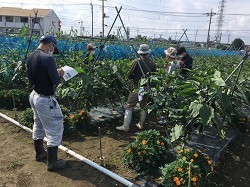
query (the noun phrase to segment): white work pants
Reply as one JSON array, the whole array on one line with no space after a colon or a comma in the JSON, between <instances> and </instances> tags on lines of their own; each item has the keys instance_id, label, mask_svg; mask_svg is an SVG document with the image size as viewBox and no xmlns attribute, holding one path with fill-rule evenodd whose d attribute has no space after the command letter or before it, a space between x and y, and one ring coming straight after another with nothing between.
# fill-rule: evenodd
<instances>
[{"instance_id":1,"label":"white work pants","mask_svg":"<svg viewBox=\"0 0 250 187\"><path fill-rule=\"evenodd\" d=\"M38 94L34 91L31 92L29 100L34 114L34 118L33 133L32 138L35 140L39 139L43 139L46 136L48 140L47 145L49 147L59 146L61 144L63 132L63 115L60 107L55 97L43 96L39 94Z\"/></svg>"}]
</instances>

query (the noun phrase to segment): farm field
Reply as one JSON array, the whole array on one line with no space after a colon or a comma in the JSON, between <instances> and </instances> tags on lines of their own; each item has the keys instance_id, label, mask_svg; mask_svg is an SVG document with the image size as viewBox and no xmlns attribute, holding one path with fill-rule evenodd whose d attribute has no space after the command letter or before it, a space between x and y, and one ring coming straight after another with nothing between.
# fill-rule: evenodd
<instances>
[{"instance_id":1,"label":"farm field","mask_svg":"<svg viewBox=\"0 0 250 187\"><path fill-rule=\"evenodd\" d=\"M122 187L125 186L88 165L82 162L62 151L59 151L59 158L70 160L70 168L56 172L47 172L46 167L46 163L39 163L34 160L33 140L31 138L31 134L25 131L4 119L0 117L0 135L1 139L0 144L1 149L0 186L4 187L11 186L18 186L22 187L35 186L51 186L55 187L63 186L114 187ZM241 136L231 143L225 152L224 157L215 171L214 179L217 185L223 187L247 187L250 183L250 159L248 155L250 151L250 129L240 135ZM137 130L133 128L130 133L116 132L108 133L106 132L103 136L103 153L105 160L106 168L123 177L133 182L136 176L136 173L123 167L120 159L121 157L122 147L130 142L134 138L134 134ZM62 142L64 146L97 163L100 163L99 156L98 143L99 139L98 136L89 136L74 139L67 139ZM143 181L135 181L137 184L142 185ZM111 132L116 129L110 128ZM155 178L153 181L158 182Z\"/></svg>"},{"instance_id":2,"label":"farm field","mask_svg":"<svg viewBox=\"0 0 250 187\"><path fill-rule=\"evenodd\" d=\"M192 48L188 49L194 60L193 69L183 76L178 69L174 74L165 74L166 59L162 57L163 50L171 46L153 46L152 58L157 67L157 71L141 79L139 85L149 84L151 89L149 101L144 110L148 113L144 131L139 131L135 126L139 117L139 110L133 114L132 122L128 133L117 131L116 127L122 125L123 121L122 116L110 121L93 122L93 109L103 107L112 112L117 107L124 109L124 105L132 87L132 81L127 79L127 73L133 57L128 53L130 46L117 43L107 44L104 49L112 49L113 54L106 51L98 51L98 59L95 63L83 64L82 60L83 52L78 47L79 41L71 40L70 45L61 39L60 46L63 50L64 55L55 55L55 59L59 68L66 64L77 69L78 75L68 81L62 81L57 87L56 94L63 113L64 130L62 145L96 163L101 164L101 153L104 158L103 166L130 181L142 186L144 182L138 179L137 176L144 176L146 180L160 187L179 186L194 186L207 187L218 186L225 187L230 186L239 187L249 185L249 161L248 157L249 146L250 90L248 53L230 50L206 50ZM70 159L70 167L62 171L51 173L46 171L46 163L38 163L34 161L34 153L33 142L30 134L1 119L1 144L2 149L1 166L1 180L4 186L101 186L124 186L116 181L61 151L59 158ZM0 111L7 114L12 110L10 117L14 118L13 111L18 111L18 122L30 128L33 124L33 112L30 108L28 98L32 88L27 79L25 64L19 61L25 49L15 48L11 51L2 52L0 78ZM215 159L216 155L208 153L204 138L208 128L213 129L213 137L220 137L216 140L222 142L227 136L227 130L234 130L241 133L230 144L226 151L218 145L213 146L218 152L222 150L224 157L219 160ZM194 137L194 130L196 137L201 138L200 146L194 148L188 147L188 141ZM8 45L13 45L14 41L20 44L25 44L25 38L12 37ZM100 141L97 127L101 127L102 139L102 149L100 150ZM158 124L160 119L167 128L165 129ZM99 119L106 119L106 115L99 115ZM170 158L168 154L174 154L174 158ZM124 58L117 58L122 54ZM48 180L52 184L45 184Z\"/></svg>"}]
</instances>

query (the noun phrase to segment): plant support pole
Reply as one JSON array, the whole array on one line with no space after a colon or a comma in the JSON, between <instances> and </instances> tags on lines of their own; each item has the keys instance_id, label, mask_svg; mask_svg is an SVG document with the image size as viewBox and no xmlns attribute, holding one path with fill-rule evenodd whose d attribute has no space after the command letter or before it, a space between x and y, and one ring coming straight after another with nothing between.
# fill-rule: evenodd
<instances>
[{"instance_id":1,"label":"plant support pole","mask_svg":"<svg viewBox=\"0 0 250 187\"><path fill-rule=\"evenodd\" d=\"M101 135L101 129L102 128L98 127L99 132L99 136L100 148L100 154L101 166L104 166L104 159L102 155L102 148Z\"/></svg>"}]
</instances>

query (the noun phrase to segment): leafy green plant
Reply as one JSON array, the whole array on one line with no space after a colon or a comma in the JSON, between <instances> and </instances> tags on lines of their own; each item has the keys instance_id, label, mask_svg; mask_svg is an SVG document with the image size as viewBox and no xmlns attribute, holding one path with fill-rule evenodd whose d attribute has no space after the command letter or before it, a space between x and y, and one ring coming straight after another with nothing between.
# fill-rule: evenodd
<instances>
[{"instance_id":1,"label":"leafy green plant","mask_svg":"<svg viewBox=\"0 0 250 187\"><path fill-rule=\"evenodd\" d=\"M15 158L10 164L10 168L13 169L15 169L24 165L24 164L19 158Z\"/></svg>"},{"instance_id":2,"label":"leafy green plant","mask_svg":"<svg viewBox=\"0 0 250 187\"><path fill-rule=\"evenodd\" d=\"M161 172L162 174L161 179L162 181L161 182L163 187L167 187L182 186L187 187L196 186L200 186L202 183L201 179L202 177L199 166L193 164L182 159L177 159L177 160L169 164L167 164L163 167L161 167Z\"/></svg>"},{"instance_id":3,"label":"leafy green plant","mask_svg":"<svg viewBox=\"0 0 250 187\"><path fill-rule=\"evenodd\" d=\"M188 148L183 148L179 150L178 149L178 153L177 158L179 159L183 159L185 161L193 163L194 165L198 165L202 173L205 175L211 171L213 171L212 161L209 157L208 155L204 155L201 150L197 150Z\"/></svg>"},{"instance_id":4,"label":"leafy green plant","mask_svg":"<svg viewBox=\"0 0 250 187\"><path fill-rule=\"evenodd\" d=\"M65 136L69 136L72 135L78 131L82 132L85 130L89 129L91 126L90 121L91 117L89 113L85 110L77 110L76 112L72 113L66 107L62 106L61 108L64 118L64 122L63 120L64 126L64 134Z\"/></svg>"},{"instance_id":5,"label":"leafy green plant","mask_svg":"<svg viewBox=\"0 0 250 187\"><path fill-rule=\"evenodd\" d=\"M61 105L61 109L64 117L63 121L64 127L64 132L63 132L65 136L69 136L72 135L78 131L83 132L83 131L88 129L91 127L90 122L91 115L85 110L79 110L74 113L70 113L70 112L66 107L62 106ZM27 108L26 110L22 112L19 122L23 125L28 126L26 127L32 128L34 122L33 117L33 112L31 108Z\"/></svg>"},{"instance_id":6,"label":"leafy green plant","mask_svg":"<svg viewBox=\"0 0 250 187\"><path fill-rule=\"evenodd\" d=\"M165 157L168 146L167 140L165 137L161 136L159 132L155 130L148 130L150 131L145 131L138 133L137 132L136 140L129 144L124 150L123 157L123 161L126 166L137 171L138 172L142 174L146 174L147 173L154 167L158 166L160 162L161 161L167 158Z\"/></svg>"},{"instance_id":7,"label":"leafy green plant","mask_svg":"<svg viewBox=\"0 0 250 187\"><path fill-rule=\"evenodd\" d=\"M10 109L14 108L14 101L15 103L15 108L25 108L30 106L28 98L29 94L27 91L23 90L13 89L9 89L11 90L0 90L0 100L1 100L0 104L0 108Z\"/></svg>"},{"instance_id":8,"label":"leafy green plant","mask_svg":"<svg viewBox=\"0 0 250 187\"><path fill-rule=\"evenodd\" d=\"M208 174L213 171L212 161L210 160L209 156L205 156L200 150L196 150L188 148L183 148L178 150L178 154L176 159L173 163L167 164L163 167L161 167L162 176L161 177L161 183L165 186L167 187L172 186L183 186L187 187L196 186L206 186L205 184L209 182L207 179L208 179Z\"/></svg>"},{"instance_id":9,"label":"leafy green plant","mask_svg":"<svg viewBox=\"0 0 250 187\"><path fill-rule=\"evenodd\" d=\"M28 108L24 111L23 111L19 120L19 123L22 125L26 126L30 128L32 128L34 122L33 117L33 110L30 108Z\"/></svg>"},{"instance_id":10,"label":"leafy green plant","mask_svg":"<svg viewBox=\"0 0 250 187\"><path fill-rule=\"evenodd\" d=\"M70 118L71 123L73 127L74 128L79 131L82 132L84 130L86 130L90 128L91 126L90 121L91 117L89 113L85 110L83 109L81 110L77 110L73 113L68 116L65 115L64 117L66 118ZM67 125L69 124L64 124Z\"/></svg>"}]
</instances>

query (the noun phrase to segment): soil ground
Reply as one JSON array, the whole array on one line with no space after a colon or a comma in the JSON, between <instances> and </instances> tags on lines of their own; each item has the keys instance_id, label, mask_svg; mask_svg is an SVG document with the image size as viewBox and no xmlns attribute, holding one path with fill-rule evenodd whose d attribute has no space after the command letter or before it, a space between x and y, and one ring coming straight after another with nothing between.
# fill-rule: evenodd
<instances>
[{"instance_id":1,"label":"soil ground","mask_svg":"<svg viewBox=\"0 0 250 187\"><path fill-rule=\"evenodd\" d=\"M58 158L70 160L69 168L55 172L48 172L46 169L46 162L36 162L33 157L35 156L33 141L29 133L0 117L0 187L8 187L13 186L24 187L28 187L32 186L37 187L41 186L54 187L70 186L103 187L123 187L124 185L111 178L88 165L82 162L62 151L59 151ZM242 133L236 140L231 143L225 152L224 156L216 170L215 177L216 185L225 187L245 187L250 186L250 131L246 128L246 132ZM104 164L106 168L119 175L131 181L141 185L143 183L139 181L135 181L136 173L123 167L121 159L122 151L125 146L134 140L135 136L135 132L138 132L136 128L132 126L131 132L127 133L121 132L117 132L114 125L103 131L102 138L102 153L104 157ZM63 145L81 155L99 164L100 160L99 138L98 133L92 134L68 138L63 140ZM148 128L154 124L148 124ZM121 124L121 120L116 122Z\"/></svg>"}]
</instances>

